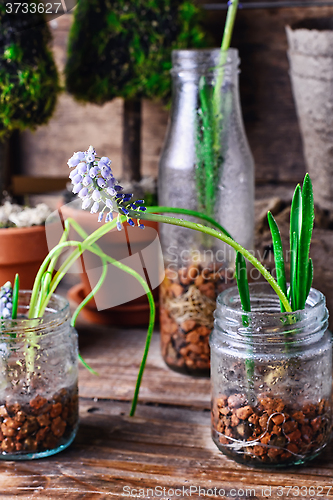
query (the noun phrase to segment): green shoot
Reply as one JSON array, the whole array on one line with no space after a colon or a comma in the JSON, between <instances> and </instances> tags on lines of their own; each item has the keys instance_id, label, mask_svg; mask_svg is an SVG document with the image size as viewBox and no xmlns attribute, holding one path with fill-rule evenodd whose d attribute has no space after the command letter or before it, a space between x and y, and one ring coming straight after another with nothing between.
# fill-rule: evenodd
<instances>
[{"instance_id":1,"label":"green shoot","mask_svg":"<svg viewBox=\"0 0 333 500\"><path fill-rule=\"evenodd\" d=\"M271 212L267 212L268 220L273 242L274 255L277 281L284 294L287 294L286 278L285 271L284 259L282 243L280 233L276 222ZM282 303L280 301L281 307L281 311L285 313L285 309Z\"/></svg>"},{"instance_id":2,"label":"green shoot","mask_svg":"<svg viewBox=\"0 0 333 500\"><path fill-rule=\"evenodd\" d=\"M16 273L14 281L13 292L12 312L12 319L16 319L17 318L18 306L19 286L20 286L19 274Z\"/></svg>"},{"instance_id":3,"label":"green shoot","mask_svg":"<svg viewBox=\"0 0 333 500\"><path fill-rule=\"evenodd\" d=\"M235 271L237 284L241 302L242 308L244 312L251 312L251 308L249 288L247 276L246 262L243 256L240 252L237 252L236 257L235 265L236 269ZM249 345L248 356L245 361L245 365L249 387L250 392L253 387L254 365L252 343L252 336L250 332L249 337ZM249 323L247 315L243 315L242 320L243 326L249 327ZM249 395L249 399L251 399L250 394Z\"/></svg>"}]
</instances>

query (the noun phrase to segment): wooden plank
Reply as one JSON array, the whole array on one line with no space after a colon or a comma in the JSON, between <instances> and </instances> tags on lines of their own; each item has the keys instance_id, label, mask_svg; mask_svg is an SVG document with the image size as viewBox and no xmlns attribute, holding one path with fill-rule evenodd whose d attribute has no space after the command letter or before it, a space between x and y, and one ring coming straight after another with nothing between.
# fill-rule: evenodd
<instances>
[{"instance_id":1,"label":"wooden plank","mask_svg":"<svg viewBox=\"0 0 333 500\"><path fill-rule=\"evenodd\" d=\"M147 489L165 488L165 493L160 498L177 498L170 489L188 490L192 487L191 498L218 498L209 491L213 488L226 490L219 498L242 498L250 496L257 499L270 498L291 498L287 487L296 486L303 487L304 499L309 500L315 496L308 493L311 485L316 493L322 491L325 499L333 499L333 474L332 450L328 450L311 466L283 471L257 470L237 464L221 454L211 440L209 424L210 417L208 412L160 407L140 406L137 416L133 418L127 417L129 404L107 401L96 402L80 398L81 425L77 438L69 449L56 456L33 462L0 462L1 498L23 498L56 499L63 496L70 499L95 498L131 498L130 491L137 495L142 491L146 493L145 498L152 498L152 493L147 495ZM199 488L208 492L205 496L199 493ZM186 493L178 497L187 498ZM283 493L280 497L278 491Z\"/></svg>"},{"instance_id":2,"label":"wooden plank","mask_svg":"<svg viewBox=\"0 0 333 500\"><path fill-rule=\"evenodd\" d=\"M109 326L91 325L83 322L79 327L81 353L86 361L99 373L99 377L94 377L84 368L80 366L80 396L125 400L130 401L132 398L143 351L146 333L144 330L117 330ZM153 402L206 409L210 409L210 382L208 378L194 378L174 372L167 368L161 356L158 332L155 332L152 339L150 350L140 392L140 401Z\"/></svg>"},{"instance_id":3,"label":"wooden plank","mask_svg":"<svg viewBox=\"0 0 333 500\"><path fill-rule=\"evenodd\" d=\"M39 177L25 176L21 175L19 176L13 176L11 179L12 183L11 188L11 192L15 195L38 194L49 193L51 192L62 191L66 189L66 185L70 182L68 177Z\"/></svg>"}]
</instances>

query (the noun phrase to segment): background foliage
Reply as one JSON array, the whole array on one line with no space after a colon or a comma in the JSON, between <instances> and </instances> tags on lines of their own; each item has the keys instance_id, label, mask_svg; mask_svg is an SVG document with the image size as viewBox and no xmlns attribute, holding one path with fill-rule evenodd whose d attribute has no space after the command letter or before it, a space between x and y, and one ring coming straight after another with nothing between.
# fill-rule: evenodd
<instances>
[{"instance_id":1,"label":"background foliage","mask_svg":"<svg viewBox=\"0 0 333 500\"><path fill-rule=\"evenodd\" d=\"M51 39L51 34L43 14L23 14L20 9L17 14L6 14L6 3L16 3L7 1L0 5L0 140L9 132L16 129L22 130L26 128L34 129L39 125L46 123L51 116L55 107L59 85L57 70L49 46ZM28 4L35 3L28 0Z\"/></svg>"},{"instance_id":2,"label":"background foliage","mask_svg":"<svg viewBox=\"0 0 333 500\"><path fill-rule=\"evenodd\" d=\"M204 34L198 23L200 10L188 0L80 0L75 11L75 18L70 35L68 60L66 68L67 88L77 99L102 105L116 97L130 98L168 98L170 91L171 49L194 48L205 46Z\"/></svg>"}]
</instances>

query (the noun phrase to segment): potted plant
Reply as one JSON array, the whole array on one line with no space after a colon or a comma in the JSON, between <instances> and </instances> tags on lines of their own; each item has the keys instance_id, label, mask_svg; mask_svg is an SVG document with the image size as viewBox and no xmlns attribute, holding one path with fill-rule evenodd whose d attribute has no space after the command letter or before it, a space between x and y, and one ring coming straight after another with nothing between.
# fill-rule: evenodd
<instances>
[{"instance_id":1,"label":"potted plant","mask_svg":"<svg viewBox=\"0 0 333 500\"><path fill-rule=\"evenodd\" d=\"M331 439L331 409L332 341L328 326L328 313L323 295L311 287L313 276L313 267L309 253L314 217L313 193L310 178L306 174L302 190L298 184L293 197L290 219L290 286L286 284L285 267L280 234L273 216L268 212L268 220L272 234L277 281L284 298L274 295L271 288L262 283L247 284L245 261L241 255L237 254L236 272L238 289L230 289L219 296L215 313L215 328L210 341L212 352L212 434L215 443L226 455L242 463L262 467L279 467L302 464L316 457Z\"/></svg>"},{"instance_id":2,"label":"potted plant","mask_svg":"<svg viewBox=\"0 0 333 500\"><path fill-rule=\"evenodd\" d=\"M38 11L34 13L36 3L31 0L26 1L23 8L19 9L13 0L0 4L0 162L0 197L3 191L9 187L10 175L13 170L13 165L6 164L6 143L11 133L29 128L33 129L47 122L51 116L55 108L59 86L58 74L50 48L51 34L44 15Z\"/></svg>"},{"instance_id":3,"label":"potted plant","mask_svg":"<svg viewBox=\"0 0 333 500\"><path fill-rule=\"evenodd\" d=\"M0 250L0 284L9 281L13 282L16 273L19 273L23 289L31 289L37 272L40 266L48 253L48 249L45 230L45 222L51 212L45 203L40 203L34 208L22 206L6 201L0 208L0 237L1 241Z\"/></svg>"}]
</instances>

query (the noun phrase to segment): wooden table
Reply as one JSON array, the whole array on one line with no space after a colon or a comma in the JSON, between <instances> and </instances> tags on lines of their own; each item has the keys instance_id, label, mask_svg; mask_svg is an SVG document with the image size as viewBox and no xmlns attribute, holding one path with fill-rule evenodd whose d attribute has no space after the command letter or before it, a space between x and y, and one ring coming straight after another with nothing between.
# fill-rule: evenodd
<instances>
[{"instance_id":1,"label":"wooden table","mask_svg":"<svg viewBox=\"0 0 333 500\"><path fill-rule=\"evenodd\" d=\"M203 498L263 499L296 498L297 486L302 494L299 498L308 499L333 498L333 456L331 447L319 458L306 467L278 471L258 470L239 465L223 456L215 446L210 437L210 384L208 379L195 379L172 372L164 364L160 354L158 333L154 334L145 374L143 380L136 416L131 419L128 415L136 377L145 339L145 330L120 330L81 323L79 328L81 351L86 360L100 373L99 377L92 376L80 366L80 427L77 437L69 449L52 457L35 461L13 462L0 461L0 499L50 499L159 498L163 499L184 498L199 499Z\"/></svg>"}]
</instances>

